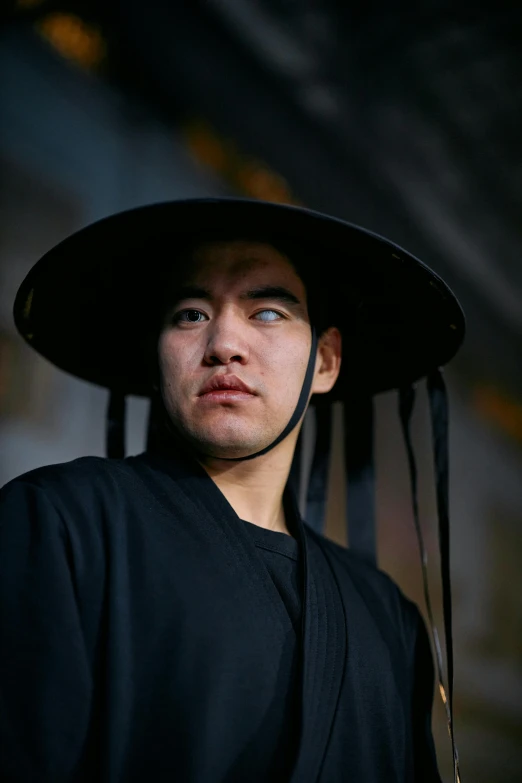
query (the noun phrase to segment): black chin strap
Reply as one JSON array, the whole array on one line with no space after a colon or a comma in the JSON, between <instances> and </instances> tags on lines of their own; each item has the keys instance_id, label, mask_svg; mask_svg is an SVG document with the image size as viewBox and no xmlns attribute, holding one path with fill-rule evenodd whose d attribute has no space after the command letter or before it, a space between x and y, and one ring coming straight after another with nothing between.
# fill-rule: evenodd
<instances>
[{"instance_id":1,"label":"black chin strap","mask_svg":"<svg viewBox=\"0 0 522 783\"><path fill-rule=\"evenodd\" d=\"M454 777L454 783L460 783L458 754L454 739L453 724L453 654L450 567L449 506L448 471L448 413L447 396L444 381L439 369L428 375L427 384L431 418L435 469L442 585L444 625L445 631L448 691L444 688L442 654L438 633L434 620L429 590L427 567L427 555L420 523L418 501L417 471L411 438L410 425L416 394L412 386L399 390L399 410L407 454L411 486L414 521L421 558L424 597L435 650L435 661L439 690L445 709L452 749Z\"/></svg>"},{"instance_id":2,"label":"black chin strap","mask_svg":"<svg viewBox=\"0 0 522 783\"><path fill-rule=\"evenodd\" d=\"M220 458L229 461L249 460L267 453L282 441L295 427L301 419L306 410L310 394L315 366L317 347L317 338L315 330L312 326L311 350L300 395L295 409L287 425L277 438L270 445L259 451L250 455L234 458ZM125 454L125 395L116 390L111 389L107 416L106 449L107 456L111 458L123 458ZM149 448L158 436L156 430L158 426L151 407L151 415L149 415L148 446Z\"/></svg>"},{"instance_id":3,"label":"black chin strap","mask_svg":"<svg viewBox=\"0 0 522 783\"><path fill-rule=\"evenodd\" d=\"M312 327L312 331L311 348L307 367L299 398L295 409L287 425L277 438L269 445L263 449L250 455L233 458L219 458L228 461L236 461L249 460L255 458L264 454L271 450L287 437L287 436L295 427L301 419L305 412L307 407L311 389L316 360L317 344L316 330Z\"/></svg>"}]
</instances>

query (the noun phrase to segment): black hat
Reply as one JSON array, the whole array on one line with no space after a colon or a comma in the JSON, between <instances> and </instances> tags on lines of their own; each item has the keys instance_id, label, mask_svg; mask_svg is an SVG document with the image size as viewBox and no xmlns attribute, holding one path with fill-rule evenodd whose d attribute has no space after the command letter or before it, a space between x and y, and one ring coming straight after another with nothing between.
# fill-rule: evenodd
<instances>
[{"instance_id":1,"label":"black hat","mask_svg":"<svg viewBox=\"0 0 522 783\"><path fill-rule=\"evenodd\" d=\"M292 262L304 279L309 278L325 293L333 325L350 334L349 359L345 364L354 380L371 393L400 387L427 375L431 369L446 364L458 350L464 336L464 317L458 302L445 283L423 263L393 243L352 224L302 208L256 201L225 199L198 199L163 203L123 212L94 223L64 240L35 264L20 287L14 306L14 320L19 331L32 347L58 367L80 378L128 394L149 396L151 390L134 335L142 334L151 316L150 310L154 281L160 282L167 271L174 272L179 248L202 234L251 238L262 237L293 246ZM344 367L332 395L340 400L347 385Z\"/></svg>"},{"instance_id":2,"label":"black hat","mask_svg":"<svg viewBox=\"0 0 522 783\"><path fill-rule=\"evenodd\" d=\"M399 389L399 411L408 454L415 524L420 546L427 608L432 629L439 686L445 705L453 748L454 778L458 780L458 763L452 728L452 695L453 671L449 553L447 398L440 368L452 359L464 339L465 319L457 299L440 277L408 252L388 240L345 221L299 207L238 199L192 199L156 204L116 214L87 227L64 240L35 264L21 285L14 304L14 319L19 332L36 351L60 368L80 378L110 389L108 450L114 457L123 452L124 395L152 395L144 337L159 314L158 294L167 278L172 278L185 249L200 238L266 240L285 251L306 285L309 299L322 301L322 325L337 326L346 339L340 377L331 393L318 401L315 449L308 483L306 522L319 532L323 530L331 431L331 401L344 401L344 419L347 430L345 453L348 488L348 532L350 549L375 562L373 467L373 394L392 389ZM409 428L414 398L413 383L426 376L433 431L447 663L448 695L443 685L442 658L427 588L426 558L419 521L415 464ZM300 420L308 399L305 386L312 381L315 332L321 328L312 308L312 353L297 409L278 441ZM300 456L299 440L292 473L295 477Z\"/></svg>"}]
</instances>

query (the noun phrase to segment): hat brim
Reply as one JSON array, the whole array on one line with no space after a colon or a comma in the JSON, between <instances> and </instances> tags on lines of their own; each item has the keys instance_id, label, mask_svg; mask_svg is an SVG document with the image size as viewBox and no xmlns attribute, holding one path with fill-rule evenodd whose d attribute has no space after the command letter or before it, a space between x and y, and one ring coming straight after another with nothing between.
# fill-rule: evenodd
<instances>
[{"instance_id":1,"label":"hat brim","mask_svg":"<svg viewBox=\"0 0 522 783\"><path fill-rule=\"evenodd\" d=\"M203 234L236 237L274 236L304 249L290 260L305 278L312 270L329 297L333 322L345 336L341 376L330 396L342 400L348 392L375 393L395 388L419 380L435 368L445 365L456 353L464 338L465 324L462 308L448 286L427 266L395 244L356 225L299 207L238 199L191 199L150 205L113 215L85 228L64 240L36 263L20 286L14 305L14 319L19 332L34 349L59 368L89 382L134 395L149 396L151 390L146 358L139 347L150 311L142 303L152 281L176 263L176 248Z\"/></svg>"}]
</instances>

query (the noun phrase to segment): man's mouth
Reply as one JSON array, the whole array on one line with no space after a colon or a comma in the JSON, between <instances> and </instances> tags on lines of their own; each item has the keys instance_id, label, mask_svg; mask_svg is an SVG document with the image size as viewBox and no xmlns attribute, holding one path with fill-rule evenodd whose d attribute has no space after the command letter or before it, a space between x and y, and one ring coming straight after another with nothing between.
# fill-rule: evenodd
<instances>
[{"instance_id":1,"label":"man's mouth","mask_svg":"<svg viewBox=\"0 0 522 783\"><path fill-rule=\"evenodd\" d=\"M240 399L245 399L255 395L255 392L245 383L241 379L234 375L215 375L203 386L198 396L216 400L221 399L225 400Z\"/></svg>"}]
</instances>

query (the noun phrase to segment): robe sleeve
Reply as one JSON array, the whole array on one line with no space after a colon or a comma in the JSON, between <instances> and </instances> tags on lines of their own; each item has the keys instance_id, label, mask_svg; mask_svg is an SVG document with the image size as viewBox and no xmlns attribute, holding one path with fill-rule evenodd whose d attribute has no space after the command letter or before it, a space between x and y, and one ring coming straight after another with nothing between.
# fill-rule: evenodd
<instances>
[{"instance_id":1,"label":"robe sleeve","mask_svg":"<svg viewBox=\"0 0 522 783\"><path fill-rule=\"evenodd\" d=\"M76 783L89 723L92 695L92 678L75 595L73 578L67 554L67 538L63 520L43 488L22 480L15 480L0 490L0 779L5 783Z\"/></svg>"},{"instance_id":2,"label":"robe sleeve","mask_svg":"<svg viewBox=\"0 0 522 783\"><path fill-rule=\"evenodd\" d=\"M432 655L428 636L425 625L420 613L416 609L417 623L414 646L413 669L412 705L412 720L414 759L414 777L415 783L441 783L441 778L438 770L435 747L432 732L432 713L434 690L434 669Z\"/></svg>"}]
</instances>

